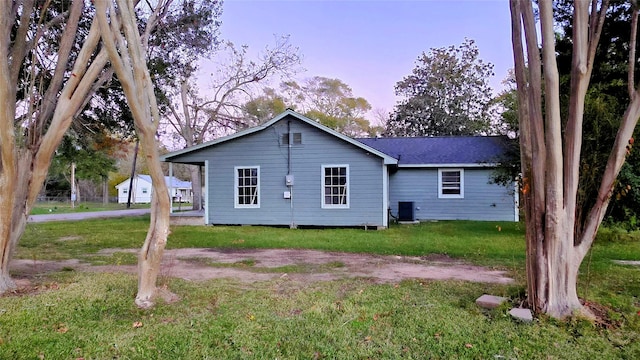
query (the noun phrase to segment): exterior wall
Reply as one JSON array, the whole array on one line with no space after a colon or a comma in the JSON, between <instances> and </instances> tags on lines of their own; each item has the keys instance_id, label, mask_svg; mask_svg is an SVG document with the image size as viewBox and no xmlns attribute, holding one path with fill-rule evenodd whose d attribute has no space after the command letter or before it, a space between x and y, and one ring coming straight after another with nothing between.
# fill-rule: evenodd
<instances>
[{"instance_id":1,"label":"exterior wall","mask_svg":"<svg viewBox=\"0 0 640 360\"><path fill-rule=\"evenodd\" d=\"M383 196L383 160L335 137L292 117L288 116L264 130L183 155L173 160L183 162L207 162L207 207L209 224L224 224L322 226L386 226ZM322 165L349 165L349 209L322 209ZM234 208L235 167L255 167L260 167L260 208ZM302 133L302 145L291 145L291 173L294 177L294 184L290 189L285 183L289 165L288 146L281 144L282 135L288 132L288 119L292 133ZM285 199L284 192L291 190L291 199Z\"/></svg>"},{"instance_id":2,"label":"exterior wall","mask_svg":"<svg viewBox=\"0 0 640 360\"><path fill-rule=\"evenodd\" d=\"M151 203L152 186L151 184L136 177L133 182L131 202L134 203ZM129 180L117 185L118 193L118 203L127 203L128 199L128 194L124 191L129 189ZM147 188L147 194L143 193L143 189Z\"/></svg>"},{"instance_id":3,"label":"exterior wall","mask_svg":"<svg viewBox=\"0 0 640 360\"><path fill-rule=\"evenodd\" d=\"M516 207L513 188L507 188L500 185L488 184L492 169L480 168L464 168L464 199L438 198L438 168L399 168L397 172L390 176L390 207L394 216L398 215L398 201L411 201L415 202L414 212L417 220L476 220L499 221L516 221Z\"/></svg>"},{"instance_id":4,"label":"exterior wall","mask_svg":"<svg viewBox=\"0 0 640 360\"><path fill-rule=\"evenodd\" d=\"M153 190L152 184L137 177L133 180L131 203L150 203ZM183 188L173 188L168 191L173 195L174 202L177 202L178 197L178 193L181 193L182 202L191 202L192 197L192 193L191 189ZM127 203L128 199L128 192L124 192L129 190L129 179L116 186L118 193L118 203ZM142 192L146 187L147 193Z\"/></svg>"}]
</instances>

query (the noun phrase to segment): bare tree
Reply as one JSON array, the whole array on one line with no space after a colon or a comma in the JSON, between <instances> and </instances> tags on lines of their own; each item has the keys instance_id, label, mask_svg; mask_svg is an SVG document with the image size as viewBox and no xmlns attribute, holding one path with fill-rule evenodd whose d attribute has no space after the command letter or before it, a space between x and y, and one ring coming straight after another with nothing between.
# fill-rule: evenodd
<instances>
[{"instance_id":1,"label":"bare tree","mask_svg":"<svg viewBox=\"0 0 640 360\"><path fill-rule=\"evenodd\" d=\"M298 49L290 44L287 36L277 39L274 48L266 48L257 61L249 61L246 46L237 49L231 42L227 42L217 60L216 74L212 74L209 95L200 95L193 78L183 78L178 91L174 93L173 100L167 105L168 113L165 118L167 132L175 134L187 148L220 136L229 134L252 125L243 115L241 106L255 89L276 75L288 76L295 71L301 60ZM201 210L201 169L196 166L191 166L191 178L193 193L193 210Z\"/></svg>"},{"instance_id":2,"label":"bare tree","mask_svg":"<svg viewBox=\"0 0 640 360\"><path fill-rule=\"evenodd\" d=\"M532 309L559 318L578 313L592 315L580 302L577 292L577 278L580 265L591 246L611 198L617 176L633 143L632 134L640 116L640 96L631 83L629 90L630 101L622 120L601 181L596 201L590 209L577 209L578 182L580 174L580 156L583 132L582 128L585 99L590 80L596 50L608 8L608 0L574 1L572 64L568 114L565 120L561 116L558 68L556 64L554 15L553 3L549 0L540 0L538 5L542 44L539 50L533 1L511 0L512 37L518 98L518 108L523 185L522 192L524 202L526 225L528 301ZM583 221L576 215L579 210L589 212ZM633 41L628 48L634 49L636 45Z\"/></svg>"}]
</instances>

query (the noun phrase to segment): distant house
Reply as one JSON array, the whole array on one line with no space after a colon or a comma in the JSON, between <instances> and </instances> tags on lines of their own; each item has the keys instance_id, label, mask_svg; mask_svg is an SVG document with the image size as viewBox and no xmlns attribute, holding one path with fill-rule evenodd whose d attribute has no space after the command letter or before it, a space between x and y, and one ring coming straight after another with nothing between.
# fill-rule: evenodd
<instances>
[{"instance_id":1,"label":"distant house","mask_svg":"<svg viewBox=\"0 0 640 360\"><path fill-rule=\"evenodd\" d=\"M151 175L137 175L133 181L131 201L133 203L151 203L152 185ZM175 177L171 177L165 176L165 181L174 202L191 202L192 196L192 189L191 182L183 181ZM118 203L128 203L130 182L131 178L126 180L115 186L118 191Z\"/></svg>"},{"instance_id":2,"label":"distant house","mask_svg":"<svg viewBox=\"0 0 640 360\"><path fill-rule=\"evenodd\" d=\"M292 226L361 226L386 227L391 216L408 221L451 219L496 220L518 221L517 194L514 188L491 184L489 180L499 155L505 151L504 138L498 137L405 138L352 139L291 110L287 110L263 125L203 144L164 155L163 161L204 166L205 190L205 224L285 225Z\"/></svg>"}]
</instances>

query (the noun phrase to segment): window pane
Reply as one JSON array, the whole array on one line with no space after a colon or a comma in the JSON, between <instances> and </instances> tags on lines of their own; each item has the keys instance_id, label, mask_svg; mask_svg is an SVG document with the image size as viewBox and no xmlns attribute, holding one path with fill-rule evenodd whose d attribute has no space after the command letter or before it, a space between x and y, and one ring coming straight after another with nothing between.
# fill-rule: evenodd
<instances>
[{"instance_id":1,"label":"window pane","mask_svg":"<svg viewBox=\"0 0 640 360\"><path fill-rule=\"evenodd\" d=\"M237 205L259 205L258 196L258 191L259 181L258 168L239 168L237 171Z\"/></svg>"},{"instance_id":2,"label":"window pane","mask_svg":"<svg viewBox=\"0 0 640 360\"><path fill-rule=\"evenodd\" d=\"M333 167L331 168L325 168L324 173L324 201L325 205L348 205L346 196L348 183L347 174L347 167Z\"/></svg>"}]
</instances>

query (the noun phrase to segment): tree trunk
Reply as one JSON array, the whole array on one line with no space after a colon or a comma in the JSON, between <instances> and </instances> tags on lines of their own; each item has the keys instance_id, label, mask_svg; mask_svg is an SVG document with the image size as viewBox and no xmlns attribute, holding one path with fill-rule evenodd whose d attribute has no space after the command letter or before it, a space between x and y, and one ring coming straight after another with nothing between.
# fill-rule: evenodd
<instances>
[{"instance_id":1,"label":"tree trunk","mask_svg":"<svg viewBox=\"0 0 640 360\"><path fill-rule=\"evenodd\" d=\"M553 317L560 318L574 314L578 312L582 315L589 315L588 311L582 307L578 297L576 286L578 278L578 271L582 260L573 245L573 225L565 221L555 224L557 237L553 238L545 237L546 249L547 256L540 257L536 260L542 265L538 268L545 273L538 277L541 281L536 286L540 303L536 305L545 313Z\"/></svg>"},{"instance_id":2,"label":"tree trunk","mask_svg":"<svg viewBox=\"0 0 640 360\"><path fill-rule=\"evenodd\" d=\"M109 194L108 181L108 177L104 176L102 180L102 190L103 204L106 205L109 203Z\"/></svg>"},{"instance_id":3,"label":"tree trunk","mask_svg":"<svg viewBox=\"0 0 640 360\"><path fill-rule=\"evenodd\" d=\"M518 89L518 114L520 122L520 137L526 229L528 301L533 311L545 313L553 317L562 318L577 314L592 316L581 304L576 291L579 267L593 242L614 188L616 178L624 162L626 147L632 144L631 137L640 115L640 101L637 90L630 96L632 100L624 115L602 179L595 204L589 209L578 209L577 198L585 100L596 50L608 7L608 1L575 2L573 18L573 47L568 116L565 123L561 117L558 73L556 60L552 1L538 1L542 46L542 55L539 49L532 2L523 0L511 0L512 32L516 81ZM576 212L588 210L588 216L583 220L576 216ZM545 97L544 106L539 98L543 88ZM544 69L544 85L539 70ZM526 42L526 59L523 43L523 38Z\"/></svg>"},{"instance_id":4,"label":"tree trunk","mask_svg":"<svg viewBox=\"0 0 640 360\"><path fill-rule=\"evenodd\" d=\"M193 194L192 198L193 210L197 211L202 209L202 190L201 171L201 167L198 165L190 165L190 174L192 186L192 194Z\"/></svg>"},{"instance_id":5,"label":"tree trunk","mask_svg":"<svg viewBox=\"0 0 640 360\"><path fill-rule=\"evenodd\" d=\"M149 229L138 258L138 291L135 302L140 309L153 307L158 290L156 285L163 253L169 233L170 198L160 162L159 147L155 137L160 118L153 86L146 63L146 58L142 40L139 33L133 1L117 0L118 12L113 3L104 1L95 2L96 14L101 31L102 40L116 74L121 83L134 120L139 139L147 159L153 186L151 215ZM163 8L159 5L153 12L159 11Z\"/></svg>"},{"instance_id":6,"label":"tree trunk","mask_svg":"<svg viewBox=\"0 0 640 360\"><path fill-rule=\"evenodd\" d=\"M148 156L148 163L153 185L151 216L149 228L146 238L138 257L138 291L135 301L136 305L141 308L150 308L154 306L154 300L157 295L157 289L156 285L164 249L169 235L169 218L170 201L168 191L160 164L158 149L158 145L154 137L155 132L148 133L140 129L142 146Z\"/></svg>"},{"instance_id":7,"label":"tree trunk","mask_svg":"<svg viewBox=\"0 0 640 360\"><path fill-rule=\"evenodd\" d=\"M13 190L7 194L3 189L0 198L8 195L9 198L2 199L3 203L13 204L13 206L2 207L2 217L0 221L3 227L7 227L9 231L4 232L2 238L0 238L0 294L15 288L15 283L11 278L9 272L9 264L18 241L25 231L28 217L34 203L37 198L37 194L43 186L44 180L37 172L33 170L36 156L29 151L18 153L14 176L13 180L14 186ZM35 192L36 196L29 196Z\"/></svg>"}]
</instances>

